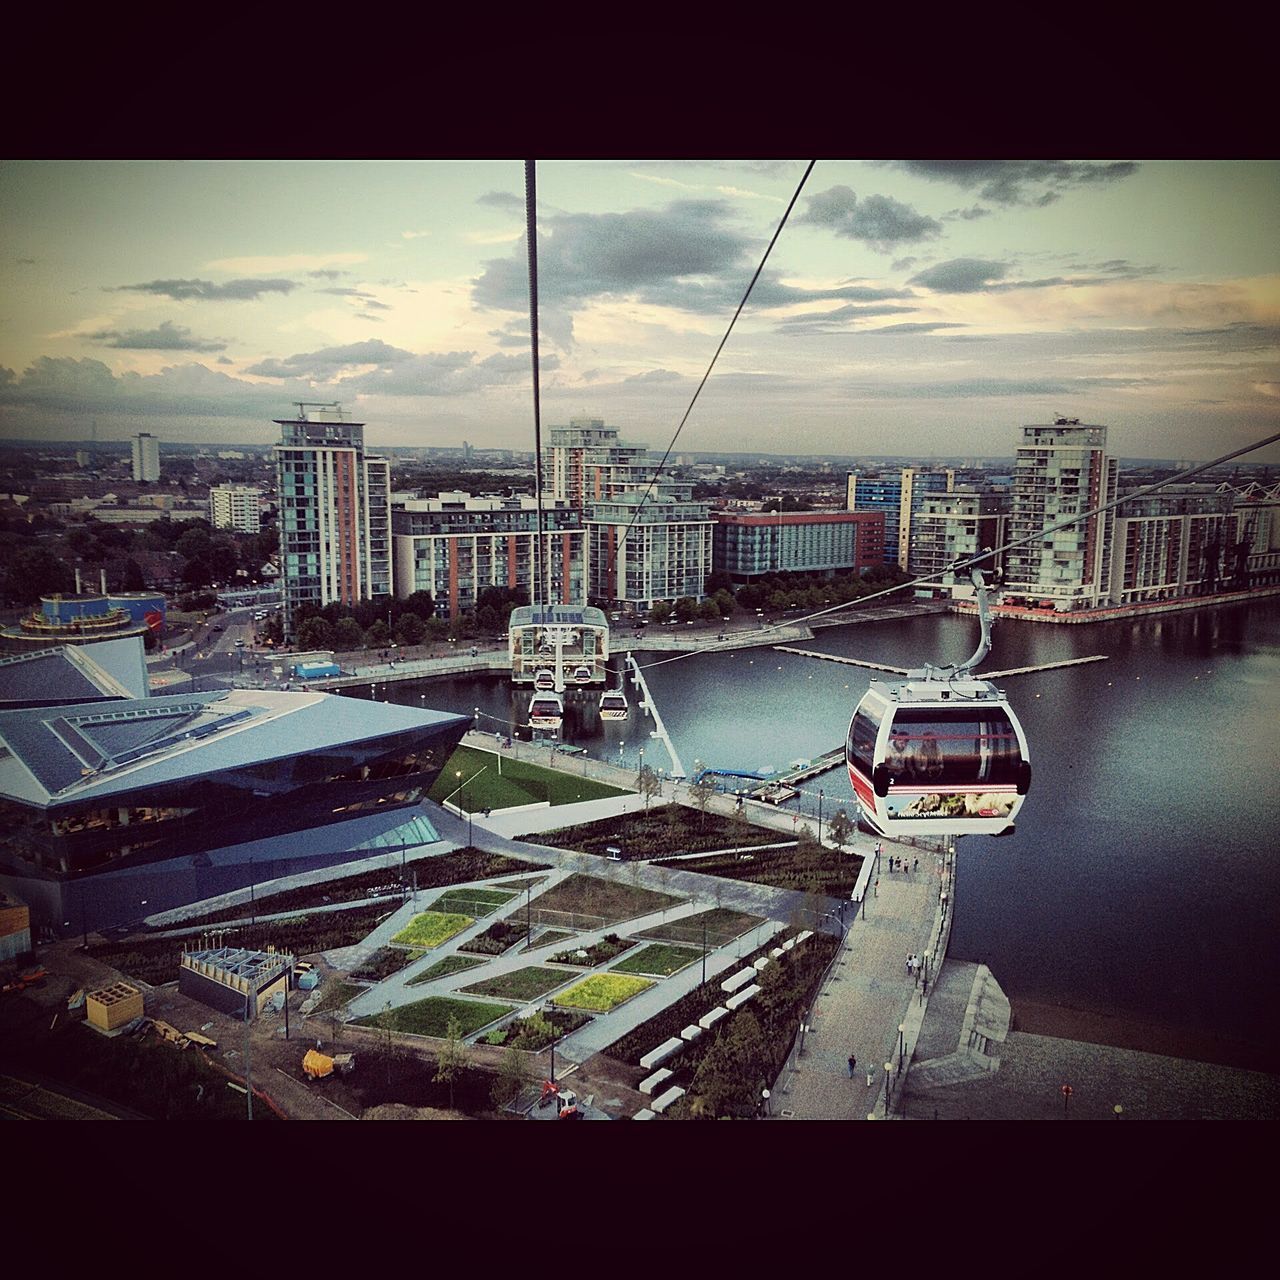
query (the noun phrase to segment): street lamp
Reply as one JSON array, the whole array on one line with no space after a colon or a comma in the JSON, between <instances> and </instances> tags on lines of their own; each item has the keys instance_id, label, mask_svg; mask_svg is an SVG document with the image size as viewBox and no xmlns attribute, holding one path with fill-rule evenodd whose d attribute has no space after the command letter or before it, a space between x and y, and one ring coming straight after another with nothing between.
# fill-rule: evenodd
<instances>
[{"instance_id":1,"label":"street lamp","mask_svg":"<svg viewBox=\"0 0 1280 1280\"><path fill-rule=\"evenodd\" d=\"M899 1040L898 1071L902 1070L905 1040L905 1024L901 1023L897 1027Z\"/></svg>"},{"instance_id":2,"label":"street lamp","mask_svg":"<svg viewBox=\"0 0 1280 1280\"><path fill-rule=\"evenodd\" d=\"M1124 1110L1122 1104L1117 1103L1113 1108L1113 1112L1115 1116L1116 1120L1121 1120Z\"/></svg>"},{"instance_id":3,"label":"street lamp","mask_svg":"<svg viewBox=\"0 0 1280 1280\"><path fill-rule=\"evenodd\" d=\"M763 1088L761 1093L763 1113L766 1118L770 1115L769 1098L770 1100L770 1090L767 1088Z\"/></svg>"},{"instance_id":4,"label":"street lamp","mask_svg":"<svg viewBox=\"0 0 1280 1280\"><path fill-rule=\"evenodd\" d=\"M819 793L818 814L818 828L817 835L819 846L822 842L823 806L824 790L820 789Z\"/></svg>"},{"instance_id":5,"label":"street lamp","mask_svg":"<svg viewBox=\"0 0 1280 1280\"><path fill-rule=\"evenodd\" d=\"M887 1061L884 1065L885 1077L885 1090L884 1111L887 1119L889 1111L890 1086L892 1070L892 1063Z\"/></svg>"}]
</instances>

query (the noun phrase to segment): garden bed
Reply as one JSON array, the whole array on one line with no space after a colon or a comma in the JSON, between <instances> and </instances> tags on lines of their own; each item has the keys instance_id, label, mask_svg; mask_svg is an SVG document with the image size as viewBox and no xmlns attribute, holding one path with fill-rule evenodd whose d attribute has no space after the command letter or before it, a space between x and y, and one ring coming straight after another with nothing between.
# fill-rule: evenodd
<instances>
[{"instance_id":1,"label":"garden bed","mask_svg":"<svg viewBox=\"0 0 1280 1280\"><path fill-rule=\"evenodd\" d=\"M527 936L528 930L523 919L495 921L487 930L458 947L460 951L484 955L501 955Z\"/></svg>"},{"instance_id":2,"label":"garden bed","mask_svg":"<svg viewBox=\"0 0 1280 1280\"><path fill-rule=\"evenodd\" d=\"M408 925L392 938L392 942L403 946L419 948L424 950L434 948L454 937L475 922L472 917L457 913L444 913L429 911L415 916Z\"/></svg>"},{"instance_id":3,"label":"garden bed","mask_svg":"<svg viewBox=\"0 0 1280 1280\"><path fill-rule=\"evenodd\" d=\"M616 976L610 973L592 975L555 998L556 1006L581 1009L600 1013L609 1012L654 985L652 980L626 975Z\"/></svg>"},{"instance_id":4,"label":"garden bed","mask_svg":"<svg viewBox=\"0 0 1280 1280\"><path fill-rule=\"evenodd\" d=\"M780 849L760 849L748 855L730 853L676 862L657 861L655 865L674 868L756 884L828 895L848 899L858 878L863 860L861 856L831 850L812 842L803 842L799 845Z\"/></svg>"},{"instance_id":5,"label":"garden bed","mask_svg":"<svg viewBox=\"0 0 1280 1280\"><path fill-rule=\"evenodd\" d=\"M668 922L638 933L637 938L658 941L695 944L701 947L704 938L709 949L727 945L764 922L764 917L724 908L713 908Z\"/></svg>"},{"instance_id":6,"label":"garden bed","mask_svg":"<svg viewBox=\"0 0 1280 1280\"><path fill-rule=\"evenodd\" d=\"M461 989L464 993L525 1002L537 1000L566 981L566 975L558 971L538 966L531 966L484 980Z\"/></svg>"},{"instance_id":7,"label":"garden bed","mask_svg":"<svg viewBox=\"0 0 1280 1280\"><path fill-rule=\"evenodd\" d=\"M634 945L630 940L623 940L616 934L610 934L589 948L579 948L562 952L551 957L552 962L584 967L591 967L608 962Z\"/></svg>"},{"instance_id":8,"label":"garden bed","mask_svg":"<svg viewBox=\"0 0 1280 1280\"><path fill-rule=\"evenodd\" d=\"M514 1011L514 1005L455 999L448 997L428 997L422 1000L374 1015L369 1015L356 1020L356 1024L381 1028L389 1027L393 1031L438 1037L447 1037L450 1019L456 1018L463 1037L467 1036Z\"/></svg>"},{"instance_id":9,"label":"garden bed","mask_svg":"<svg viewBox=\"0 0 1280 1280\"><path fill-rule=\"evenodd\" d=\"M443 958L408 981L407 985L417 985L483 965L485 960L461 956L455 954Z\"/></svg>"},{"instance_id":10,"label":"garden bed","mask_svg":"<svg viewBox=\"0 0 1280 1280\"><path fill-rule=\"evenodd\" d=\"M702 952L655 942L633 955L628 957L612 968L609 972L668 977L701 958Z\"/></svg>"},{"instance_id":11,"label":"garden bed","mask_svg":"<svg viewBox=\"0 0 1280 1280\"><path fill-rule=\"evenodd\" d=\"M483 1043L504 1046L535 1053L592 1021L590 1016L579 1011L546 1008L527 1018L518 1018L492 1031L483 1037Z\"/></svg>"},{"instance_id":12,"label":"garden bed","mask_svg":"<svg viewBox=\"0 0 1280 1280\"><path fill-rule=\"evenodd\" d=\"M349 976L352 980L376 983L397 972L426 954L425 949L401 947L384 947L377 950L357 968L350 971Z\"/></svg>"},{"instance_id":13,"label":"garden bed","mask_svg":"<svg viewBox=\"0 0 1280 1280\"><path fill-rule=\"evenodd\" d=\"M775 843L781 838L776 831L752 826L743 820L710 813L705 815L681 805L667 804L650 810L620 815L555 830L531 833L518 838L527 842L571 849L605 857L610 846L621 847L625 858L648 859L683 852L713 851L728 848Z\"/></svg>"}]
</instances>

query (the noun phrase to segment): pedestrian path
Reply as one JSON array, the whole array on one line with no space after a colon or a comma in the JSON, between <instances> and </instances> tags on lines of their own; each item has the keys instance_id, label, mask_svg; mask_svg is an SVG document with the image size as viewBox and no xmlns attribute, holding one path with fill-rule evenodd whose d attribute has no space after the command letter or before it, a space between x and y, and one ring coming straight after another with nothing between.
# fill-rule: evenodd
<instances>
[{"instance_id":1,"label":"pedestrian path","mask_svg":"<svg viewBox=\"0 0 1280 1280\"><path fill-rule=\"evenodd\" d=\"M849 930L773 1092L769 1107L774 1118L817 1119L850 1119L883 1118L896 1099L919 1034L926 1004L927 982L924 973L913 977L905 967L908 954L925 955L936 935L937 915L950 904L941 897L949 870L941 856L905 851L908 867L919 858L916 871L888 872L890 844L886 841L878 892L873 890ZM847 1060L853 1054L858 1066L851 1076Z\"/></svg>"}]
</instances>

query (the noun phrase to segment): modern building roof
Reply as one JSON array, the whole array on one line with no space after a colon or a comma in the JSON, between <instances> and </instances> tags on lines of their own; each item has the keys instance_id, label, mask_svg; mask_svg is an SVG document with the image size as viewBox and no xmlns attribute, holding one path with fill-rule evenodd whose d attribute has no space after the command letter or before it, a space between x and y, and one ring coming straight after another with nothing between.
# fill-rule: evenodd
<instances>
[{"instance_id":1,"label":"modern building roof","mask_svg":"<svg viewBox=\"0 0 1280 1280\"><path fill-rule=\"evenodd\" d=\"M95 660L97 647L60 646L0 658L0 708L32 707L107 699L130 699L135 693L109 670Z\"/></svg>"},{"instance_id":2,"label":"modern building roof","mask_svg":"<svg viewBox=\"0 0 1280 1280\"><path fill-rule=\"evenodd\" d=\"M552 625L585 625L607 628L607 621L603 612L598 608L590 606L556 604L552 605L525 605L512 610L509 626Z\"/></svg>"},{"instance_id":3,"label":"modern building roof","mask_svg":"<svg viewBox=\"0 0 1280 1280\"><path fill-rule=\"evenodd\" d=\"M168 783L187 780L400 733L465 722L467 718L429 710L352 699L316 692L282 692L246 689L0 711L0 796L44 807L102 799Z\"/></svg>"}]
</instances>

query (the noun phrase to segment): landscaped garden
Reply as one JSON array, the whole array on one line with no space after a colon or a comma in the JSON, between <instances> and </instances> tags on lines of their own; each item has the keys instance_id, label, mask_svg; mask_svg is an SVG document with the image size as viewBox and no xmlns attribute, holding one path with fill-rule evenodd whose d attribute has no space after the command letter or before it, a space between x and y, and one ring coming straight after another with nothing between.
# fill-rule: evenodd
<instances>
[{"instance_id":1,"label":"landscaped garden","mask_svg":"<svg viewBox=\"0 0 1280 1280\"><path fill-rule=\"evenodd\" d=\"M484 960L454 954L443 958L408 981L407 985L417 985L485 964Z\"/></svg>"},{"instance_id":2,"label":"landscaped garden","mask_svg":"<svg viewBox=\"0 0 1280 1280\"><path fill-rule=\"evenodd\" d=\"M654 926L635 935L640 939L702 945L704 938L708 948L717 948L727 944L763 923L764 918L747 913L723 908L713 908Z\"/></svg>"},{"instance_id":3,"label":"landscaped garden","mask_svg":"<svg viewBox=\"0 0 1280 1280\"><path fill-rule=\"evenodd\" d=\"M620 939L616 933L612 933L590 947L567 950L551 957L552 962L585 967L593 967L607 962L633 946L632 941Z\"/></svg>"},{"instance_id":4,"label":"landscaped garden","mask_svg":"<svg viewBox=\"0 0 1280 1280\"><path fill-rule=\"evenodd\" d=\"M575 933L585 929L602 927L678 905L685 899L625 883L574 873L541 895L534 905L534 914L540 923L571 928Z\"/></svg>"},{"instance_id":5,"label":"landscaped garden","mask_svg":"<svg viewBox=\"0 0 1280 1280\"><path fill-rule=\"evenodd\" d=\"M341 1008L368 989L364 986L337 980L331 980L321 985L321 998L312 1008L311 1013L316 1014Z\"/></svg>"},{"instance_id":6,"label":"landscaped garden","mask_svg":"<svg viewBox=\"0 0 1280 1280\"><path fill-rule=\"evenodd\" d=\"M776 843L782 838L778 832L749 825L745 820L711 813L704 814L679 804L666 804L650 810L618 815L589 823L519 836L524 841L604 856L610 846L620 847L627 859L649 859L684 852L699 852Z\"/></svg>"},{"instance_id":7,"label":"landscaped garden","mask_svg":"<svg viewBox=\"0 0 1280 1280\"><path fill-rule=\"evenodd\" d=\"M412 883L422 890L547 868L547 864L529 863L470 846L410 861L404 868L405 886L401 884L401 862L394 856L377 869L347 875L257 897L253 909L257 916L307 909L365 899L371 895L398 893ZM249 914L249 903L182 919L181 926L187 927L243 918Z\"/></svg>"},{"instance_id":8,"label":"landscaped garden","mask_svg":"<svg viewBox=\"0 0 1280 1280\"><path fill-rule=\"evenodd\" d=\"M608 973L592 975L555 998L555 1003L561 1007L578 1008L602 1013L610 1011L653 985L652 981L644 978Z\"/></svg>"},{"instance_id":9,"label":"landscaped garden","mask_svg":"<svg viewBox=\"0 0 1280 1280\"><path fill-rule=\"evenodd\" d=\"M465 1037L494 1021L514 1011L514 1005L455 999L448 997L428 997L422 1000L381 1013L357 1019L358 1024L429 1036L447 1037L450 1019L457 1019L461 1035Z\"/></svg>"},{"instance_id":10,"label":"landscaped garden","mask_svg":"<svg viewBox=\"0 0 1280 1280\"><path fill-rule=\"evenodd\" d=\"M537 966L531 966L479 982L461 989L465 993L526 1002L538 999L565 982L566 975L558 971Z\"/></svg>"},{"instance_id":11,"label":"landscaped garden","mask_svg":"<svg viewBox=\"0 0 1280 1280\"><path fill-rule=\"evenodd\" d=\"M483 1036L484 1043L533 1052L539 1051L549 1045L553 1039L557 1041L591 1021L590 1015L574 1010L545 1008L527 1017L519 1017Z\"/></svg>"},{"instance_id":12,"label":"landscaped garden","mask_svg":"<svg viewBox=\"0 0 1280 1280\"><path fill-rule=\"evenodd\" d=\"M392 942L402 946L429 949L442 944L458 934L475 922L472 917L458 913L445 913L430 911L415 915L408 925L392 938Z\"/></svg>"},{"instance_id":13,"label":"landscaped garden","mask_svg":"<svg viewBox=\"0 0 1280 1280\"><path fill-rule=\"evenodd\" d=\"M441 803L447 798L457 807L472 813L544 802L553 806L627 794L627 791L560 770L552 770L525 760L518 760L460 745L452 755L429 793L432 800Z\"/></svg>"},{"instance_id":14,"label":"landscaped garden","mask_svg":"<svg viewBox=\"0 0 1280 1280\"><path fill-rule=\"evenodd\" d=\"M432 910L439 912L468 914L474 918L480 918L517 897L516 893L506 889L486 888L467 888L447 891L432 903Z\"/></svg>"},{"instance_id":15,"label":"landscaped garden","mask_svg":"<svg viewBox=\"0 0 1280 1280\"><path fill-rule=\"evenodd\" d=\"M527 936L528 930L524 919L517 919L496 921L482 933L460 945L459 950L484 955L501 955Z\"/></svg>"},{"instance_id":16,"label":"landscaped garden","mask_svg":"<svg viewBox=\"0 0 1280 1280\"><path fill-rule=\"evenodd\" d=\"M424 949L401 947L385 947L378 949L356 968L350 971L349 977L355 981L378 982L405 967L425 954Z\"/></svg>"},{"instance_id":17,"label":"landscaped garden","mask_svg":"<svg viewBox=\"0 0 1280 1280\"><path fill-rule=\"evenodd\" d=\"M702 956L701 951L658 943L650 945L616 965L610 972L643 975L671 976Z\"/></svg>"},{"instance_id":18,"label":"landscaped garden","mask_svg":"<svg viewBox=\"0 0 1280 1280\"><path fill-rule=\"evenodd\" d=\"M546 946L554 945L574 936L574 931L549 928L535 933L534 940L530 942L527 949L540 949Z\"/></svg>"},{"instance_id":19,"label":"landscaped garden","mask_svg":"<svg viewBox=\"0 0 1280 1280\"><path fill-rule=\"evenodd\" d=\"M732 853L676 862L656 862L655 865L675 867L708 875L782 888L800 890L848 899L857 880L863 861L861 856L825 848L813 840L801 840L798 845L780 849L760 849L747 854Z\"/></svg>"}]
</instances>

